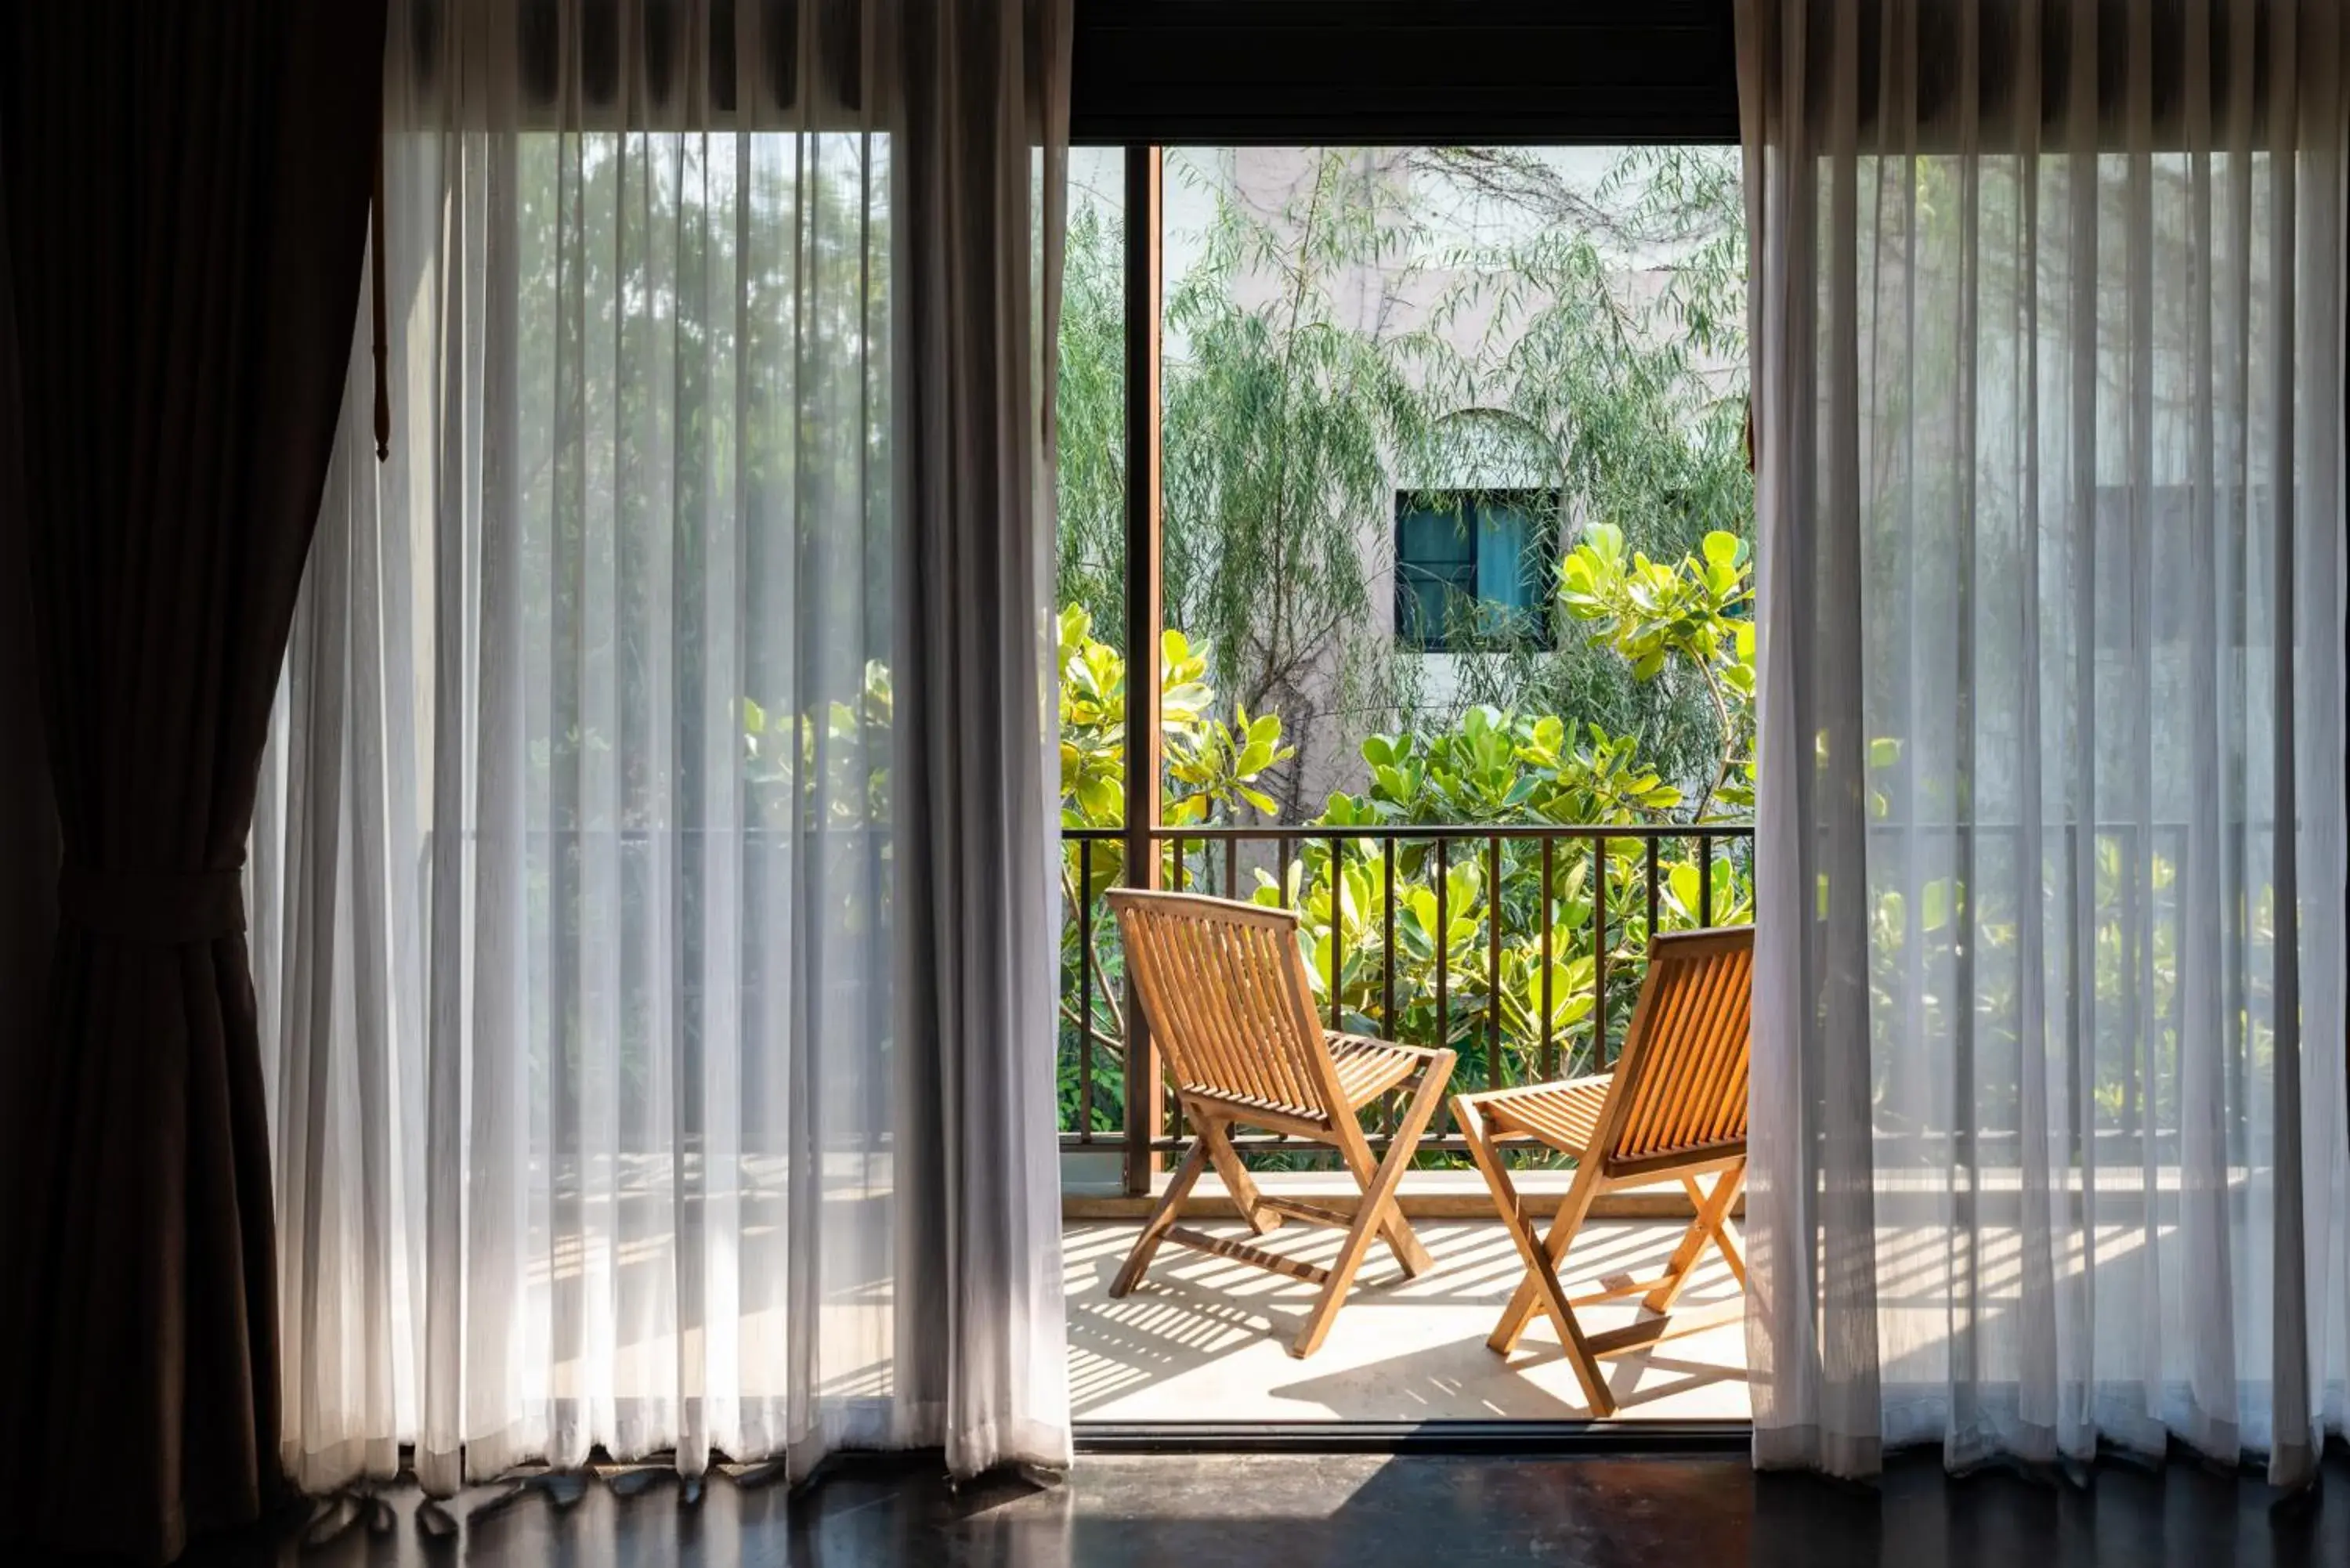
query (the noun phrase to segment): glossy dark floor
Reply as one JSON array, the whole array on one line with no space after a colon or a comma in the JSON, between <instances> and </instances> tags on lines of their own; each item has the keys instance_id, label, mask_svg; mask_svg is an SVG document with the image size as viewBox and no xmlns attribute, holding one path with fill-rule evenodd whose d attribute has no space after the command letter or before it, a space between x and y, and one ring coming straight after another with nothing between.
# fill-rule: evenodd
<instances>
[{"instance_id":1,"label":"glossy dark floor","mask_svg":"<svg viewBox=\"0 0 2350 1568\"><path fill-rule=\"evenodd\" d=\"M304 1545L296 1533L202 1546L185 1561L202 1564L429 1564L476 1568L518 1564L942 1564L1031 1568L1263 1563L1307 1568L1404 1563L1428 1568L1533 1563L1566 1565L1894 1564L1900 1568L2049 1568L2057 1563L2254 1568L2268 1564L2350 1564L2350 1462L2335 1454L2318 1494L2279 1509L2258 1480L2176 1465L2159 1475L2109 1465L2085 1490L1994 1474L1949 1480L1930 1459L1900 1461L1874 1492L1789 1477L1755 1478L1739 1458L1534 1459L1290 1455L1086 1457L1066 1485L1042 1490L1010 1481L954 1493L927 1466L848 1469L804 1496L717 1480L691 1505L665 1477L629 1495L604 1484L524 1493L499 1508L490 1490L458 1499L459 1535L436 1542L419 1529L412 1489L388 1493L387 1507L329 1542Z\"/></svg>"}]
</instances>

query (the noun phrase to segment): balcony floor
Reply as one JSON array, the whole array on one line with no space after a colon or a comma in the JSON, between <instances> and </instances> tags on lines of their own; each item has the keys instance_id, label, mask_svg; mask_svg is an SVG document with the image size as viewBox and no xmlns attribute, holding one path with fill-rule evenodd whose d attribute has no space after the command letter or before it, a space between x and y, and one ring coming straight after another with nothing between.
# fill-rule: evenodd
<instances>
[{"instance_id":1,"label":"balcony floor","mask_svg":"<svg viewBox=\"0 0 2350 1568\"><path fill-rule=\"evenodd\" d=\"M1120 1302L1106 1293L1139 1224L1069 1221L1064 1232L1073 1413L1080 1422L1586 1419L1590 1414L1548 1319L1538 1317L1516 1353L1504 1360L1483 1344L1523 1272L1513 1247L1498 1220L1425 1220L1414 1222L1437 1267L1418 1280L1405 1280L1382 1244L1375 1243L1321 1350L1303 1362L1286 1353L1317 1287L1172 1245L1162 1248L1143 1284ZM1718 1421L1750 1418L1742 1326L1733 1322L1604 1362L1624 1420ZM1587 1225L1568 1261L1568 1292L1579 1295L1608 1277L1654 1278L1684 1230L1680 1220L1598 1220ZM1290 1223L1258 1243L1321 1264L1334 1257L1341 1237L1326 1228ZM1708 1248L1682 1300L1690 1308L1735 1299L1738 1286L1718 1253ZM1638 1315L1635 1300L1579 1312L1586 1330L1611 1328ZM1247 1239L1238 1221L1188 1221L1211 1234Z\"/></svg>"}]
</instances>

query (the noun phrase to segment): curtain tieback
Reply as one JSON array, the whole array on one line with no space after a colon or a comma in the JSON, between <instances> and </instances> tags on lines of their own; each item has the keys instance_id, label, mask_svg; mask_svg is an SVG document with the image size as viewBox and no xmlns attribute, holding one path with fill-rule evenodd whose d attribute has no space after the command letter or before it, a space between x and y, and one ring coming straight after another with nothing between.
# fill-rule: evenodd
<instances>
[{"instance_id":1,"label":"curtain tieback","mask_svg":"<svg viewBox=\"0 0 2350 1568\"><path fill-rule=\"evenodd\" d=\"M92 934L128 941L163 945L201 942L243 933L246 929L240 868L192 871L155 871L99 868L68 863L60 867L58 902L63 920Z\"/></svg>"}]
</instances>

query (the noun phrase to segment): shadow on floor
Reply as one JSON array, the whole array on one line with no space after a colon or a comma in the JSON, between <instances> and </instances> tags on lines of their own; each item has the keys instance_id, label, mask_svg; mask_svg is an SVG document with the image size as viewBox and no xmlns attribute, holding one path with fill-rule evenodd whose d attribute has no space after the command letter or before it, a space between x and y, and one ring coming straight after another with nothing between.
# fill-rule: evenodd
<instances>
[{"instance_id":1,"label":"shadow on floor","mask_svg":"<svg viewBox=\"0 0 2350 1568\"><path fill-rule=\"evenodd\" d=\"M1166 1247L1137 1291L1113 1301L1107 1289L1138 1230L1132 1223L1073 1226L1064 1235L1072 1408L1079 1419L1126 1422L1212 1420L1402 1421L1587 1418L1588 1407L1550 1324L1538 1319L1513 1356L1499 1357L1483 1344L1523 1272L1514 1246L1498 1221L1422 1221L1417 1227L1436 1267L1408 1280L1383 1248L1376 1248L1319 1352L1300 1361L1286 1350L1311 1309L1318 1287L1213 1257ZM1749 1416L1742 1330L1735 1323L1610 1361L1609 1380L1626 1419L1743 1420ZM1656 1276L1684 1229L1679 1221L1595 1223L1578 1241L1566 1268L1570 1286ZM1704 1254L1679 1304L1691 1310L1736 1302L1739 1287L1716 1253ZM1285 1225L1260 1243L1310 1262L1323 1263L1340 1243L1333 1231ZM1637 1306L1629 1301L1584 1310L1585 1328L1596 1331L1632 1321ZM1245 1229L1229 1223L1202 1228L1239 1239Z\"/></svg>"}]
</instances>

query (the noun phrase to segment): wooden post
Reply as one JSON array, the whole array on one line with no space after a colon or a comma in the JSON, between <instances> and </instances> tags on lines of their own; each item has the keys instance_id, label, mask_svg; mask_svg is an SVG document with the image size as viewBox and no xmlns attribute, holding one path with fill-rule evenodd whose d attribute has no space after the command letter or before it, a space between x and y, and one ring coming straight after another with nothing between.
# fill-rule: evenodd
<instances>
[{"instance_id":1,"label":"wooden post","mask_svg":"<svg viewBox=\"0 0 2350 1568\"><path fill-rule=\"evenodd\" d=\"M1128 146L1125 152L1125 181L1127 694L1124 870L1128 886L1149 888L1159 885L1159 859L1151 831L1160 821L1161 535L1160 481L1160 322L1162 307L1162 154L1156 146ZM1124 1186L1129 1194L1148 1193L1160 1164L1150 1145L1158 1132L1162 1089L1159 1062L1143 1019L1139 998L1129 975L1125 996L1126 1043Z\"/></svg>"}]
</instances>

